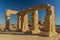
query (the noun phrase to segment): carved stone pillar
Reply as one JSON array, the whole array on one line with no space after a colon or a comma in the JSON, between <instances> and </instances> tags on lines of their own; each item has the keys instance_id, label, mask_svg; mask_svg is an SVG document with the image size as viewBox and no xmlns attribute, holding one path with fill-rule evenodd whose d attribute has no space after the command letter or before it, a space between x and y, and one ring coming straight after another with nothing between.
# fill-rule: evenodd
<instances>
[{"instance_id":1,"label":"carved stone pillar","mask_svg":"<svg viewBox=\"0 0 60 40\"><path fill-rule=\"evenodd\" d=\"M29 30L28 27L28 14L23 15L25 14L23 14L21 17L21 22L22 32L25 32Z\"/></svg>"},{"instance_id":2,"label":"carved stone pillar","mask_svg":"<svg viewBox=\"0 0 60 40\"><path fill-rule=\"evenodd\" d=\"M17 18L18 19L17 22L17 30L20 31L21 29L21 16L19 14Z\"/></svg>"},{"instance_id":3,"label":"carved stone pillar","mask_svg":"<svg viewBox=\"0 0 60 40\"><path fill-rule=\"evenodd\" d=\"M34 11L32 13L32 28L33 26L32 34L39 34L40 32L38 25L38 10Z\"/></svg>"},{"instance_id":4,"label":"carved stone pillar","mask_svg":"<svg viewBox=\"0 0 60 40\"><path fill-rule=\"evenodd\" d=\"M47 36L51 37L56 35L57 33L56 34L55 24L54 13L54 7L52 6L46 9L46 11L47 13L45 19L45 31L49 33L49 35Z\"/></svg>"},{"instance_id":5,"label":"carved stone pillar","mask_svg":"<svg viewBox=\"0 0 60 40\"><path fill-rule=\"evenodd\" d=\"M5 31L11 30L9 29L10 25L10 16L6 16L6 20Z\"/></svg>"}]
</instances>

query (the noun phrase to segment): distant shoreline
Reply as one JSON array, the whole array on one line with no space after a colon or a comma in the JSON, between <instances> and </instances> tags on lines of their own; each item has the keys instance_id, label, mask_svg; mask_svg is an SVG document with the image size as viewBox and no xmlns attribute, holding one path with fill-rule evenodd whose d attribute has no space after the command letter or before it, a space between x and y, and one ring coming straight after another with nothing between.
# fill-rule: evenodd
<instances>
[{"instance_id":1,"label":"distant shoreline","mask_svg":"<svg viewBox=\"0 0 60 40\"><path fill-rule=\"evenodd\" d=\"M60 28L60 25L54 25L58 28Z\"/></svg>"}]
</instances>

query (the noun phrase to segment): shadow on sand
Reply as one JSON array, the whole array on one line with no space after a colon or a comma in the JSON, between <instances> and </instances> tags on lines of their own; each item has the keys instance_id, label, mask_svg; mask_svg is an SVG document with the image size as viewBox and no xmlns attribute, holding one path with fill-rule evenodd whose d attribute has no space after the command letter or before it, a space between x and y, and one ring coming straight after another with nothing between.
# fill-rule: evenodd
<instances>
[{"instance_id":1,"label":"shadow on sand","mask_svg":"<svg viewBox=\"0 0 60 40\"><path fill-rule=\"evenodd\" d=\"M46 36L38 34L32 34L31 30L30 32L20 32L8 31L9 32L0 31L0 34L8 34L15 35L19 35L30 36L38 36L47 37L49 36Z\"/></svg>"}]
</instances>

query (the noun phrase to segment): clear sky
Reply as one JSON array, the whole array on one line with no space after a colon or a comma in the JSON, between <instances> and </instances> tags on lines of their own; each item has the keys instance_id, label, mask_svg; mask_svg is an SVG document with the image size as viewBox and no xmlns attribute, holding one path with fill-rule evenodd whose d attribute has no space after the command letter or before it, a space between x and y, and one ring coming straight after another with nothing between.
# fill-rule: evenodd
<instances>
[{"instance_id":1,"label":"clear sky","mask_svg":"<svg viewBox=\"0 0 60 40\"><path fill-rule=\"evenodd\" d=\"M38 4L49 4L54 6L55 8L54 13L55 11L55 21L57 25L60 25L60 0L0 0L0 24L4 24L5 22L5 14L7 9L9 9L19 11L24 9L31 8L37 5ZM39 17L38 15L39 19L40 20L44 19L44 17L46 13L45 9L37 11L39 12ZM17 22L17 16L15 15L11 15L10 23L16 24ZM29 14L29 21L31 18L31 14Z\"/></svg>"}]
</instances>

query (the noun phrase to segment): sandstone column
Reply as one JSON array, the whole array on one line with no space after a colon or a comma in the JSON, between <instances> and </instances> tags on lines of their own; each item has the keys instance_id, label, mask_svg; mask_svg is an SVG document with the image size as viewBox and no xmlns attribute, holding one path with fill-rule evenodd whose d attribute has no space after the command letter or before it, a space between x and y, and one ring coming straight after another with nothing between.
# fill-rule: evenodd
<instances>
[{"instance_id":1,"label":"sandstone column","mask_svg":"<svg viewBox=\"0 0 60 40\"><path fill-rule=\"evenodd\" d=\"M45 22L45 31L49 33L49 35L47 36L51 37L56 35L57 33L56 34L55 24L54 13L54 8L55 7L51 6L50 7L46 9L47 15L46 13Z\"/></svg>"},{"instance_id":2,"label":"sandstone column","mask_svg":"<svg viewBox=\"0 0 60 40\"><path fill-rule=\"evenodd\" d=\"M28 27L28 14L26 13L27 14L23 14L21 17L21 22L22 32L25 32L29 30Z\"/></svg>"},{"instance_id":3,"label":"sandstone column","mask_svg":"<svg viewBox=\"0 0 60 40\"><path fill-rule=\"evenodd\" d=\"M19 14L17 18L18 19L17 22L17 30L20 31L21 29L21 16Z\"/></svg>"},{"instance_id":4,"label":"sandstone column","mask_svg":"<svg viewBox=\"0 0 60 40\"><path fill-rule=\"evenodd\" d=\"M38 10L36 10L32 12L32 28L33 26L32 34L39 34L40 32L38 25Z\"/></svg>"},{"instance_id":5,"label":"sandstone column","mask_svg":"<svg viewBox=\"0 0 60 40\"><path fill-rule=\"evenodd\" d=\"M10 22L9 24L10 20L10 16L6 16L6 20L5 31L8 31L10 26Z\"/></svg>"}]
</instances>

